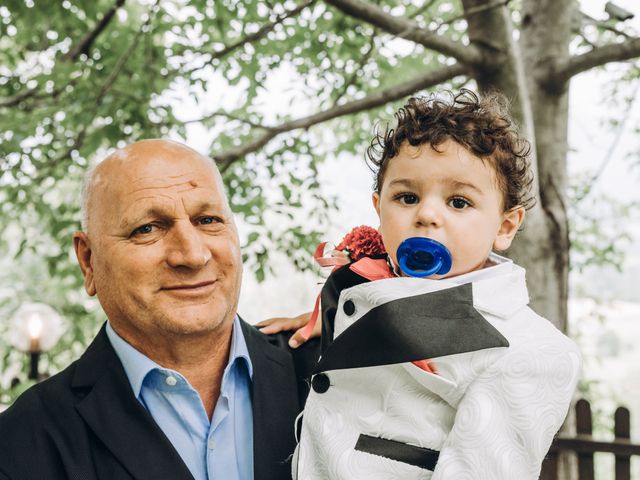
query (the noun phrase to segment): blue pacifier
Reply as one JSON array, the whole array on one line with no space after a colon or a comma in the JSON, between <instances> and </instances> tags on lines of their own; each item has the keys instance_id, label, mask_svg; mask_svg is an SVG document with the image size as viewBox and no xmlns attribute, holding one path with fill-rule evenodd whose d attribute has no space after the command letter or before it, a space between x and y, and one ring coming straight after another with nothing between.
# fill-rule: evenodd
<instances>
[{"instance_id":1,"label":"blue pacifier","mask_svg":"<svg viewBox=\"0 0 640 480\"><path fill-rule=\"evenodd\" d=\"M452 264L452 256L448 249L442 244L430 238L418 237L411 237L403 241L398 248L397 253L397 259L400 268L405 274L415 277L426 277L436 274L443 275L450 271Z\"/></svg>"}]
</instances>

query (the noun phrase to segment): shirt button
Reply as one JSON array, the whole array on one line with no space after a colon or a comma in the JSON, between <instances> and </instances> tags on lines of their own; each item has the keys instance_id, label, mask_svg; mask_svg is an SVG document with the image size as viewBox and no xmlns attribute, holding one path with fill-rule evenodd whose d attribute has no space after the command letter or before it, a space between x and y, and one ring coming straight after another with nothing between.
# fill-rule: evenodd
<instances>
[{"instance_id":1,"label":"shirt button","mask_svg":"<svg viewBox=\"0 0 640 480\"><path fill-rule=\"evenodd\" d=\"M215 450L216 445L215 441L213 439L209 439L207 444L209 449L213 450L214 448Z\"/></svg>"},{"instance_id":2,"label":"shirt button","mask_svg":"<svg viewBox=\"0 0 640 480\"><path fill-rule=\"evenodd\" d=\"M165 383L170 386L174 386L177 384L177 380L175 377L171 376L167 376L165 380Z\"/></svg>"}]
</instances>

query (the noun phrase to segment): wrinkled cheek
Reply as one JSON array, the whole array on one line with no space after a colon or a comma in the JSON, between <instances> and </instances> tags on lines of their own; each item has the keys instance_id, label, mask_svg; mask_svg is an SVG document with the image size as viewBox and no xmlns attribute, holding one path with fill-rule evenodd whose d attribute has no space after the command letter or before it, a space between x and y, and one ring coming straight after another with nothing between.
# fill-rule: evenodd
<instances>
[{"instance_id":1,"label":"wrinkled cheek","mask_svg":"<svg viewBox=\"0 0 640 480\"><path fill-rule=\"evenodd\" d=\"M232 293L238 296L239 294L243 272L243 267L241 255L238 246L229 240L224 250L218 250L219 254L219 265L220 265L225 277L229 280L228 287L233 289Z\"/></svg>"}]
</instances>

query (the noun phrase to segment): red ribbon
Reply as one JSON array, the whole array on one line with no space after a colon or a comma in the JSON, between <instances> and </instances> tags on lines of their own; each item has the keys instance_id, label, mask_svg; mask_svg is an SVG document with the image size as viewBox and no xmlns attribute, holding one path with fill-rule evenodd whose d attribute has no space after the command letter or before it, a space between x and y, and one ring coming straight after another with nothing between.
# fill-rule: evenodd
<instances>
[{"instance_id":1,"label":"red ribbon","mask_svg":"<svg viewBox=\"0 0 640 480\"><path fill-rule=\"evenodd\" d=\"M395 276L384 259L374 259L367 257L363 258L351 264L349 268L356 273L371 281L387 278L392 278ZM349 263L349 259L340 252L333 250L330 257L325 256L325 249L328 242L324 242L319 244L314 254L315 261L322 267L333 267L333 271L341 266ZM309 321L300 333L306 341L310 337L318 320L320 308L320 293L318 295ZM431 365L428 360L418 360L411 362L417 367L427 372L435 374L435 370Z\"/></svg>"}]
</instances>

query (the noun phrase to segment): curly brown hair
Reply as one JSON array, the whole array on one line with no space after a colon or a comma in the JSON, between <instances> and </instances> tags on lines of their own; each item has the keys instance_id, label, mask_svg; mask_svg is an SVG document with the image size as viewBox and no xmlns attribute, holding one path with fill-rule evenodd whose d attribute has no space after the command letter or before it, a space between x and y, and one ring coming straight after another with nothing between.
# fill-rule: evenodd
<instances>
[{"instance_id":1,"label":"curly brown hair","mask_svg":"<svg viewBox=\"0 0 640 480\"><path fill-rule=\"evenodd\" d=\"M413 97L394 114L398 124L394 129L387 126L383 134L377 131L366 153L366 161L375 176L374 190L380 194L389 161L398 154L402 145L407 142L414 147L428 143L435 150L447 140L453 140L484 161L488 161L497 173L498 185L504 194L503 209L507 211L517 206L532 207L535 202L530 190L533 179L529 161L530 143L519 135L508 110L508 102L504 96L498 93L487 94L481 99L472 91L462 88L459 93L447 91L428 97Z\"/></svg>"}]
</instances>

